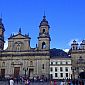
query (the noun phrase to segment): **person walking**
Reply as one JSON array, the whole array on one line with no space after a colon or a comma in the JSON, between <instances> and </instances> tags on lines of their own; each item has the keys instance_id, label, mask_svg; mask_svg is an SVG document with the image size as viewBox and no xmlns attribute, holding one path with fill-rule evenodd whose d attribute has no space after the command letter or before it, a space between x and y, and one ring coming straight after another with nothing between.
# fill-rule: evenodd
<instances>
[{"instance_id":1,"label":"person walking","mask_svg":"<svg viewBox=\"0 0 85 85\"><path fill-rule=\"evenodd\" d=\"M50 85L53 85L52 79L50 82Z\"/></svg>"},{"instance_id":2,"label":"person walking","mask_svg":"<svg viewBox=\"0 0 85 85\"><path fill-rule=\"evenodd\" d=\"M30 80L28 79L25 80L25 85L30 85Z\"/></svg>"},{"instance_id":3,"label":"person walking","mask_svg":"<svg viewBox=\"0 0 85 85\"><path fill-rule=\"evenodd\" d=\"M14 85L14 81L12 77L10 80L10 85Z\"/></svg>"}]
</instances>

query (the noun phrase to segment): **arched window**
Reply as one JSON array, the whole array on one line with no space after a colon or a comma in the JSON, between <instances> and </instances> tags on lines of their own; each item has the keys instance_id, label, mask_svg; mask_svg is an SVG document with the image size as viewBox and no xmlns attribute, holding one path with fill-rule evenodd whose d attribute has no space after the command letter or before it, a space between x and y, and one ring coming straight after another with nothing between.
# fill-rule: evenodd
<instances>
[{"instance_id":1,"label":"arched window","mask_svg":"<svg viewBox=\"0 0 85 85\"><path fill-rule=\"evenodd\" d=\"M44 64L42 64L42 69L44 69Z\"/></svg>"},{"instance_id":2,"label":"arched window","mask_svg":"<svg viewBox=\"0 0 85 85\"><path fill-rule=\"evenodd\" d=\"M46 48L46 45L44 41L42 44L42 49Z\"/></svg>"},{"instance_id":3,"label":"arched window","mask_svg":"<svg viewBox=\"0 0 85 85\"><path fill-rule=\"evenodd\" d=\"M73 50L75 50L75 47L73 45Z\"/></svg>"},{"instance_id":4,"label":"arched window","mask_svg":"<svg viewBox=\"0 0 85 85\"><path fill-rule=\"evenodd\" d=\"M45 33L45 29L43 29L43 33Z\"/></svg>"},{"instance_id":5,"label":"arched window","mask_svg":"<svg viewBox=\"0 0 85 85\"><path fill-rule=\"evenodd\" d=\"M33 66L33 61L30 61L30 66Z\"/></svg>"},{"instance_id":6,"label":"arched window","mask_svg":"<svg viewBox=\"0 0 85 85\"><path fill-rule=\"evenodd\" d=\"M20 51L22 49L23 43L19 41L15 42L14 46L16 51Z\"/></svg>"}]
</instances>

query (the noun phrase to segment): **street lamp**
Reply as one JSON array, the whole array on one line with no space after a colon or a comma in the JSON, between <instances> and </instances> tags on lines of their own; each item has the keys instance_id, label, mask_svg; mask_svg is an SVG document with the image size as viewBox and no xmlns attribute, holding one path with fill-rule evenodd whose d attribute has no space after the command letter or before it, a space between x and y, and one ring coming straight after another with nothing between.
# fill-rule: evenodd
<instances>
[{"instance_id":1,"label":"street lamp","mask_svg":"<svg viewBox=\"0 0 85 85\"><path fill-rule=\"evenodd\" d=\"M23 69L25 72L24 76L25 74L25 78L26 78L26 74L28 70L28 68L23 68Z\"/></svg>"},{"instance_id":2,"label":"street lamp","mask_svg":"<svg viewBox=\"0 0 85 85\"><path fill-rule=\"evenodd\" d=\"M75 67L72 68L73 75L73 79L75 79Z\"/></svg>"}]
</instances>

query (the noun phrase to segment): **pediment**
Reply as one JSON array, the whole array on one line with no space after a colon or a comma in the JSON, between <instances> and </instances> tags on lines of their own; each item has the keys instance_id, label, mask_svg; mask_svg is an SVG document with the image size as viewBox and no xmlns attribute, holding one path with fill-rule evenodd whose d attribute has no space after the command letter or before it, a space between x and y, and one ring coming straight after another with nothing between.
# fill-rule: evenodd
<instances>
[{"instance_id":1,"label":"pediment","mask_svg":"<svg viewBox=\"0 0 85 85\"><path fill-rule=\"evenodd\" d=\"M13 38L28 38L25 36L20 34L16 34L18 35L13 36Z\"/></svg>"},{"instance_id":2,"label":"pediment","mask_svg":"<svg viewBox=\"0 0 85 85\"><path fill-rule=\"evenodd\" d=\"M7 39L28 39L29 38L30 40L30 37L26 35L18 34L14 35L10 36L11 37Z\"/></svg>"}]
</instances>

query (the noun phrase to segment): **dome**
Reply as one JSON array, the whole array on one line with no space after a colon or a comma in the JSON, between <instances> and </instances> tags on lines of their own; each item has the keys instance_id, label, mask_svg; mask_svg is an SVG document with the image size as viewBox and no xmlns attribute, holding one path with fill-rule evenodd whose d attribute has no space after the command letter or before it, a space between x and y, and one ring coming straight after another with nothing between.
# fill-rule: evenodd
<instances>
[{"instance_id":1,"label":"dome","mask_svg":"<svg viewBox=\"0 0 85 85\"><path fill-rule=\"evenodd\" d=\"M41 22L39 27L42 26L49 26L48 23L47 19L46 21L46 16L43 16L43 20Z\"/></svg>"},{"instance_id":2,"label":"dome","mask_svg":"<svg viewBox=\"0 0 85 85\"><path fill-rule=\"evenodd\" d=\"M75 39L71 45L78 45L77 41Z\"/></svg>"}]
</instances>

